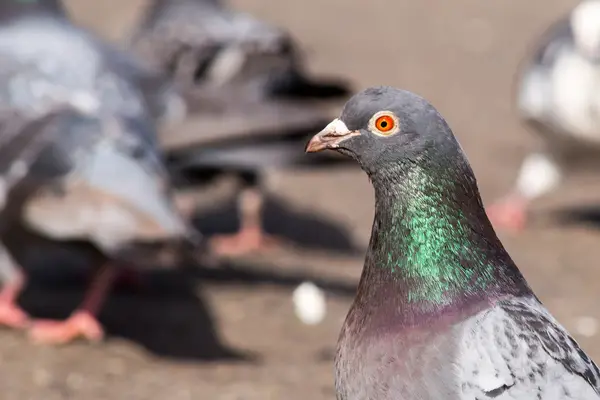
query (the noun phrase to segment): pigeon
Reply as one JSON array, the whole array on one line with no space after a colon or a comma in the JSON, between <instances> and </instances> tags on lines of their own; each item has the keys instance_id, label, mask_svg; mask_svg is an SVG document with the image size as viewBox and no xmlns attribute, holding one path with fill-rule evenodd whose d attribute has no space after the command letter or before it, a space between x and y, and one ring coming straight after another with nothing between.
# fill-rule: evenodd
<instances>
[{"instance_id":1,"label":"pigeon","mask_svg":"<svg viewBox=\"0 0 600 400\"><path fill-rule=\"evenodd\" d=\"M511 191L488 208L489 217L497 227L517 232L526 226L528 208L532 201L556 189L570 172L590 165L600 154L600 97L597 89L600 84L600 0L587 0L578 4L567 17L561 19L550 27L525 65L519 77L517 96L517 108L524 124L540 135L543 145L527 156L521 165L519 175Z\"/></svg>"},{"instance_id":2,"label":"pigeon","mask_svg":"<svg viewBox=\"0 0 600 400\"><path fill-rule=\"evenodd\" d=\"M540 302L500 242L485 212L472 169L462 149L444 118L428 101L413 93L389 87L373 87L360 92L347 102L341 114L308 142L305 150L309 153L332 149L353 158L367 174L375 190L375 214L370 242L356 296L342 328L335 358L335 386L338 400L457 399L600 399L600 373L597 366Z\"/></svg>"},{"instance_id":3,"label":"pigeon","mask_svg":"<svg viewBox=\"0 0 600 400\"><path fill-rule=\"evenodd\" d=\"M1 0L0 6L0 155L1 220L0 273L3 283L0 293L0 324L18 328L27 328L32 340L43 343L65 343L80 337L95 341L103 338L103 329L95 317L120 266L143 267L140 256L158 243L172 243L183 248L197 248L201 237L178 211L173 203L169 176L157 143L156 124L158 120L139 81L132 76L133 70L114 63L93 37L69 23L59 2L43 0ZM99 251L103 259L81 306L65 321L33 321L15 302L26 281L26 276L14 258L5 238L18 226L24 226L33 233L57 241L88 241Z\"/></svg>"},{"instance_id":4,"label":"pigeon","mask_svg":"<svg viewBox=\"0 0 600 400\"><path fill-rule=\"evenodd\" d=\"M300 51L290 35L283 30L246 14L230 10L219 0L152 0L139 25L133 32L128 44L131 51L153 68L161 70L173 79L186 98L191 118L187 130L183 128L165 135L162 144L168 156L168 165L173 175L186 177L187 181L200 181L208 175L220 176L224 173L236 175L241 181L239 200L241 227L236 235L217 235L212 238L212 249L220 255L237 255L271 249L279 240L265 233L261 225L261 213L264 194L264 174L270 170L285 168L315 167L332 162L346 164L342 158L328 155L308 161L301 151L305 142L316 128L331 119L332 115L323 111L326 106L347 98L350 89L346 83L312 79L305 73Z\"/></svg>"},{"instance_id":5,"label":"pigeon","mask_svg":"<svg viewBox=\"0 0 600 400\"><path fill-rule=\"evenodd\" d=\"M246 97L262 98L271 96L320 97L337 97L347 95L348 89L339 82L326 83L313 81L305 75L298 47L288 32L244 13L229 10L221 0L152 0L140 23L133 31L128 43L130 49L153 68L165 71L184 87L191 84L195 87L202 87L212 92L212 96L218 97L219 87L235 84L244 87Z\"/></svg>"}]
</instances>

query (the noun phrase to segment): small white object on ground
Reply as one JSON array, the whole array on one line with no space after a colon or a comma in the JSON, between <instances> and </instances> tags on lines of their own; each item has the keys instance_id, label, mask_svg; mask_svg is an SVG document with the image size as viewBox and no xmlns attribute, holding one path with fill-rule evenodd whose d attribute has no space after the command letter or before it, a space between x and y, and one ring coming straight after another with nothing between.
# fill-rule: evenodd
<instances>
[{"instance_id":1,"label":"small white object on ground","mask_svg":"<svg viewBox=\"0 0 600 400\"><path fill-rule=\"evenodd\" d=\"M295 289L293 293L293 301L296 315L304 324L311 325L315 325L319 323L324 319L326 312L326 304L324 292L311 282L304 282Z\"/></svg>"},{"instance_id":2,"label":"small white object on ground","mask_svg":"<svg viewBox=\"0 0 600 400\"><path fill-rule=\"evenodd\" d=\"M576 319L575 324L575 328L577 333L585 337L591 337L595 336L598 331L598 321L596 318L588 316L581 316Z\"/></svg>"}]
</instances>

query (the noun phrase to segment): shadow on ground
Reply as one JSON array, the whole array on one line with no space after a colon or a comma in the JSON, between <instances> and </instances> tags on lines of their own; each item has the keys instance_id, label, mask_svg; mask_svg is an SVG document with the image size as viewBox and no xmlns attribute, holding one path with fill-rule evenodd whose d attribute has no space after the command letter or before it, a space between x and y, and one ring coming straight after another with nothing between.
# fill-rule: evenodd
<instances>
[{"instance_id":1,"label":"shadow on ground","mask_svg":"<svg viewBox=\"0 0 600 400\"><path fill-rule=\"evenodd\" d=\"M595 229L600 230L600 200L598 204L578 206L576 207L565 207L558 210L553 210L550 214L553 222L561 226L586 226Z\"/></svg>"},{"instance_id":2,"label":"shadow on ground","mask_svg":"<svg viewBox=\"0 0 600 400\"><path fill-rule=\"evenodd\" d=\"M119 285L113 292L100 315L100 320L104 326L108 336L124 338L142 346L155 355L174 359L212 361L224 360L235 361L256 361L258 357L248 352L231 349L222 344L216 331L213 316L201 292L195 285L195 281L182 271L161 271L142 274L139 284L132 286ZM85 287L85 280L66 277L65 281L59 282L57 278L53 279L52 285L38 280L33 281L22 295L20 301L26 310L36 317L58 319L66 318L77 306L83 298Z\"/></svg>"},{"instance_id":3,"label":"shadow on ground","mask_svg":"<svg viewBox=\"0 0 600 400\"><path fill-rule=\"evenodd\" d=\"M277 285L292 289L309 279L331 294L352 297L355 291L355 284L318 278L302 272L300 268L285 272L251 267L234 263L229 263L217 269L197 267L142 272L136 284L124 282L116 286L99 316L109 337L119 337L135 342L157 356L180 360L246 362L255 363L260 361L260 356L249 350L232 349L221 342L212 313L202 293L201 284L240 285L256 286L264 284ZM74 310L83 298L88 275L84 272L85 268L78 270L73 266L65 265L64 269L34 273L28 286L20 299L21 305L35 318L64 319Z\"/></svg>"},{"instance_id":4,"label":"shadow on ground","mask_svg":"<svg viewBox=\"0 0 600 400\"><path fill-rule=\"evenodd\" d=\"M337 279L329 279L316 276L306 272L300 267L286 270L285 272L275 270L271 267L270 269L262 268L258 268L254 265L245 265L240 262L230 262L217 269L213 268L190 268L190 272L198 279L203 282L214 284L239 284L247 286L269 284L288 288L292 290L302 283L308 281L312 282L326 292L338 296L353 298L356 291L356 283L352 282L347 282Z\"/></svg>"}]
</instances>

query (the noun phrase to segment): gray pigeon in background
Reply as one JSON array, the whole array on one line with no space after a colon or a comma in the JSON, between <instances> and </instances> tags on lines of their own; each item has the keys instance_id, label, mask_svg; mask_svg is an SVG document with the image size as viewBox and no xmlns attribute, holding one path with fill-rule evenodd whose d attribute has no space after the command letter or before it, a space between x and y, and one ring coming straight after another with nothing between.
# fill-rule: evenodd
<instances>
[{"instance_id":1,"label":"gray pigeon in background","mask_svg":"<svg viewBox=\"0 0 600 400\"><path fill-rule=\"evenodd\" d=\"M537 399L600 399L600 372L594 363L538 300L497 237L483 207L475 178L468 161L446 121L430 103L413 93L388 87L368 88L350 99L340 115L307 143L306 152L317 152L330 148L354 159L368 175L375 190L375 214L370 243L356 297L342 328L335 361L336 392L338 400Z\"/></svg>"},{"instance_id":2,"label":"gray pigeon in background","mask_svg":"<svg viewBox=\"0 0 600 400\"><path fill-rule=\"evenodd\" d=\"M247 101L281 97L336 98L347 95L348 90L344 82L318 82L308 78L304 72L300 52L292 38L286 31L246 14L228 9L221 0L152 0L140 24L134 30L129 40L130 49L155 69L164 71L184 88L204 88L198 93L201 98L209 96L224 103L221 107L227 107L227 103L235 100L229 92L237 88Z\"/></svg>"},{"instance_id":3,"label":"gray pigeon in background","mask_svg":"<svg viewBox=\"0 0 600 400\"><path fill-rule=\"evenodd\" d=\"M110 52L92 37L69 23L58 1L36 0L1 0L0 5L0 147L0 173L3 197L0 255L0 272L4 282L0 296L0 324L28 329L33 340L46 343L64 343L81 336L91 340L101 339L103 332L95 317L119 267L132 265L140 267L140 253L155 244L197 245L199 236L176 211L172 202L168 175L156 145L155 117L144 92L132 75L134 69L113 63ZM22 225L35 234L59 241L83 240L91 242L104 258L81 306L64 322L44 321L31 323L28 316L16 305L16 299L25 283L25 275L6 245L6 238L13 228Z\"/></svg>"},{"instance_id":4,"label":"gray pigeon in background","mask_svg":"<svg viewBox=\"0 0 600 400\"><path fill-rule=\"evenodd\" d=\"M263 175L270 170L285 168L312 168L333 162L346 163L344 158L328 155L307 160L302 151L304 143L315 129L332 118L328 111L339 99L345 99L349 91L346 83L318 81L308 77L303 68L302 57L290 35L285 31L246 14L230 10L222 2L215 0L153 0L141 22L130 38L129 45L133 52L152 66L168 74L185 94L191 117L188 127L166 134L161 142L168 155L169 168L174 176L181 176L183 181L199 181L224 173L238 175L243 186L240 201L241 227L237 235L218 235L212 239L213 248L217 253L230 255L262 250L277 242L263 232L260 215L263 201Z\"/></svg>"},{"instance_id":5,"label":"gray pigeon in background","mask_svg":"<svg viewBox=\"0 0 600 400\"><path fill-rule=\"evenodd\" d=\"M549 29L537 45L532 57L528 59L519 77L517 99L517 106L521 118L527 126L540 135L543 143L537 150L529 154L523 162L516 183L509 193L487 208L490 218L497 227L518 231L526 226L528 207L532 201L550 192L558 186L568 173L583 167L590 166L600 155L600 0L587 0L578 4L566 18L561 19Z\"/></svg>"}]
</instances>

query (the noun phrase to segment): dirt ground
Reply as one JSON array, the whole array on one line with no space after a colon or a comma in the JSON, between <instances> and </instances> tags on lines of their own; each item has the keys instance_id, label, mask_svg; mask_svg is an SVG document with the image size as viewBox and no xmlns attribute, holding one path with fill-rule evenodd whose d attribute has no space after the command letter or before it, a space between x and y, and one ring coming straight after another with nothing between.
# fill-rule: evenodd
<instances>
[{"instance_id":1,"label":"dirt ground","mask_svg":"<svg viewBox=\"0 0 600 400\"><path fill-rule=\"evenodd\" d=\"M349 306L370 231L372 212L372 191L364 174L354 169L305 173L273 172L272 192L286 204L269 207L267 224L284 227L302 243L275 254L234 261L225 269L202 269L183 273L159 272L150 275L141 291L117 290L100 317L110 333L106 342L96 345L79 343L60 348L32 347L21 333L0 331L0 400L116 399L248 399L333 399L332 354L339 330ZM332 0L236 0L236 6L289 28L304 45L312 72L350 77L359 89L372 84L389 84L413 90L430 99L447 118L471 160L486 202L508 189L524 154L535 146L535 139L518 125L511 102L514 72L534 36L575 2L570 0L437 1L379 0L362 1ZM518 237L500 233L506 246L542 300L593 357L600 361L600 342L590 318L600 318L598 286L600 249L600 223L559 224L545 217ZM143 0L72 0L68 3L79 20L115 40L121 37L135 17ZM537 213L550 216L554 211L600 204L600 180L591 175L574 177L557 193L535 204ZM59 284L29 289L23 297L23 304L36 315L66 315L81 296L81 289ZM327 291L328 312L324 322L316 326L304 326L294 315L290 293L303 280L313 280Z\"/></svg>"}]
</instances>

